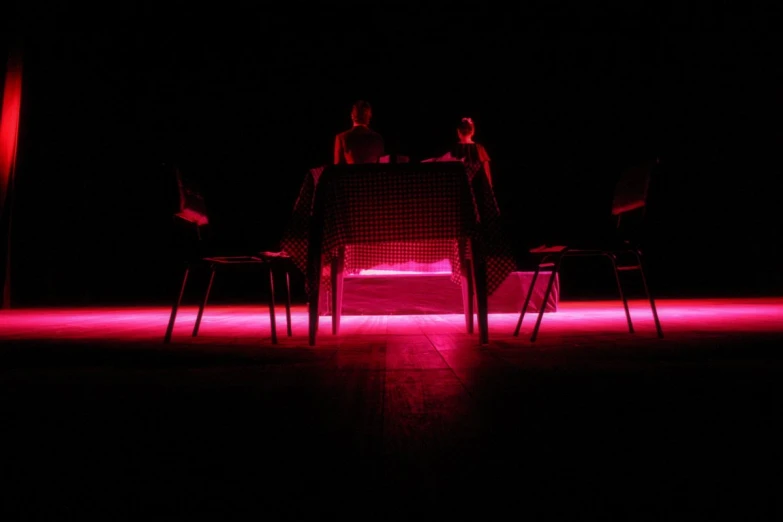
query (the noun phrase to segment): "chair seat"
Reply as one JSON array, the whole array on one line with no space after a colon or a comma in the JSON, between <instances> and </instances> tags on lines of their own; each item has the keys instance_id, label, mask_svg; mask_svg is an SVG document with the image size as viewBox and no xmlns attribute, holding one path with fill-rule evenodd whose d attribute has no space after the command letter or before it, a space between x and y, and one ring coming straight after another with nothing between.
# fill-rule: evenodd
<instances>
[{"instance_id":1,"label":"chair seat","mask_svg":"<svg viewBox=\"0 0 783 522\"><path fill-rule=\"evenodd\" d=\"M287 259L289 256L283 252L271 251L263 251L256 246L234 241L203 241L194 248L189 251L191 261L208 260L215 260L212 262L233 263L231 264L244 263L261 263L270 261L274 259Z\"/></svg>"},{"instance_id":2,"label":"chair seat","mask_svg":"<svg viewBox=\"0 0 783 522\"><path fill-rule=\"evenodd\" d=\"M202 261L220 264L269 264L274 263L277 265L282 262L287 262L292 259L287 253L276 251L262 251L252 255L220 256L211 256L202 258Z\"/></svg>"},{"instance_id":3,"label":"chair seat","mask_svg":"<svg viewBox=\"0 0 783 522\"><path fill-rule=\"evenodd\" d=\"M204 257L202 261L220 264L261 264L266 262L265 260L259 257L251 256L211 256L209 257Z\"/></svg>"},{"instance_id":4,"label":"chair seat","mask_svg":"<svg viewBox=\"0 0 783 522\"><path fill-rule=\"evenodd\" d=\"M616 240L601 240L592 243L586 242L578 242L566 245L542 245L528 250L532 254L554 254L565 253L570 254L597 255L606 252L622 252L634 250L634 246L628 243Z\"/></svg>"}]
</instances>

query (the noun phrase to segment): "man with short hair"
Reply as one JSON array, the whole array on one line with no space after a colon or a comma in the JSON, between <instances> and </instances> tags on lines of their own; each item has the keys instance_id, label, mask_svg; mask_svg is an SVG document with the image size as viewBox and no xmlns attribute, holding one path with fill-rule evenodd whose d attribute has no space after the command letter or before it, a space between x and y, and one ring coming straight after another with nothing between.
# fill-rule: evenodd
<instances>
[{"instance_id":1,"label":"man with short hair","mask_svg":"<svg viewBox=\"0 0 783 522\"><path fill-rule=\"evenodd\" d=\"M346 164L377 163L380 157L384 155L384 141L380 134L369 128L372 111L370 104L362 99L353 104L351 115L354 127L337 135L335 139L334 154L334 164Z\"/></svg>"}]
</instances>

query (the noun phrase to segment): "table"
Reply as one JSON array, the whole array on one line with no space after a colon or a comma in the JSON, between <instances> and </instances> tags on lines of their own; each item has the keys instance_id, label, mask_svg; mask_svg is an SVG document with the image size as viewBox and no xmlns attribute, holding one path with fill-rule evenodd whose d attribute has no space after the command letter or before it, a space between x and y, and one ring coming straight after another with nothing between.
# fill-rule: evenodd
<instances>
[{"instance_id":1,"label":"table","mask_svg":"<svg viewBox=\"0 0 783 522\"><path fill-rule=\"evenodd\" d=\"M449 258L452 269L452 281L463 286L467 331L472 332L473 296L475 291L481 342L487 343L486 297L497 289L516 267L514 256L503 237L497 203L480 164L465 164L461 162L348 165L319 167L307 173L280 246L305 275L310 314L310 345L314 344L318 323L318 298L321 288L332 291L333 301L332 333L339 331L340 289L343 274L387 263L414 261L425 264Z\"/></svg>"}]
</instances>

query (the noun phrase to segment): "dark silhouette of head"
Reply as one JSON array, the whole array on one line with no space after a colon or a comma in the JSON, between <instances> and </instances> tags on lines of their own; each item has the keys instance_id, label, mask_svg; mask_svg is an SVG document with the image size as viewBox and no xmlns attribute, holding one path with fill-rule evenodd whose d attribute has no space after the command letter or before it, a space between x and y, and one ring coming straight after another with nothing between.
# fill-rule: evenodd
<instances>
[{"instance_id":1,"label":"dark silhouette of head","mask_svg":"<svg viewBox=\"0 0 783 522\"><path fill-rule=\"evenodd\" d=\"M467 140L471 139L475 131L475 127L473 122L471 118L466 117L461 119L461 120L457 127L458 137L462 140Z\"/></svg>"},{"instance_id":2,"label":"dark silhouette of head","mask_svg":"<svg viewBox=\"0 0 783 522\"><path fill-rule=\"evenodd\" d=\"M470 118L462 118L462 119L457 126L457 133L464 138L470 138L476 130L476 128L473 124L473 120Z\"/></svg>"},{"instance_id":3,"label":"dark silhouette of head","mask_svg":"<svg viewBox=\"0 0 783 522\"><path fill-rule=\"evenodd\" d=\"M359 100L353 104L351 115L352 120L355 124L368 125L372 116L372 110L371 106L369 102L363 100Z\"/></svg>"}]
</instances>

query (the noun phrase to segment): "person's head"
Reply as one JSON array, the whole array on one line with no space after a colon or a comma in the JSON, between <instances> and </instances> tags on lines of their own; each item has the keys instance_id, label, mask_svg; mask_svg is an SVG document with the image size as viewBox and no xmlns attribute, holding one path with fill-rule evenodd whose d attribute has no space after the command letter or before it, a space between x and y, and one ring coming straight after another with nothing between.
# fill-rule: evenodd
<instances>
[{"instance_id":1,"label":"person's head","mask_svg":"<svg viewBox=\"0 0 783 522\"><path fill-rule=\"evenodd\" d=\"M368 125L372 116L372 110L371 105L367 102L363 100L359 100L353 105L351 113L351 117L354 123L355 124Z\"/></svg>"},{"instance_id":2,"label":"person's head","mask_svg":"<svg viewBox=\"0 0 783 522\"><path fill-rule=\"evenodd\" d=\"M457 127L457 132L460 142L470 142L472 138L475 131L475 127L472 118L466 117L461 119L461 120Z\"/></svg>"}]
</instances>

